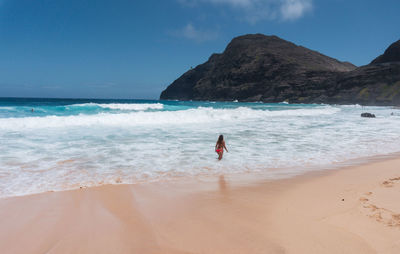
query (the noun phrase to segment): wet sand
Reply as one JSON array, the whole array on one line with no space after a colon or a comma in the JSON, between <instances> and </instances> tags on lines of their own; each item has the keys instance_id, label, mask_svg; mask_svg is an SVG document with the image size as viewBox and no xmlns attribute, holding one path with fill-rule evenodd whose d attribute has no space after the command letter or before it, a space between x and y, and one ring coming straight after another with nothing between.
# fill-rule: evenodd
<instances>
[{"instance_id":1,"label":"wet sand","mask_svg":"<svg viewBox=\"0 0 400 254\"><path fill-rule=\"evenodd\" d=\"M309 174L289 179L272 181L256 181L231 179L223 175L207 181L193 180L146 184L105 186L60 192L51 192L29 196L0 199L0 253L208 253L400 253L400 159L389 159L327 172Z\"/></svg>"}]
</instances>

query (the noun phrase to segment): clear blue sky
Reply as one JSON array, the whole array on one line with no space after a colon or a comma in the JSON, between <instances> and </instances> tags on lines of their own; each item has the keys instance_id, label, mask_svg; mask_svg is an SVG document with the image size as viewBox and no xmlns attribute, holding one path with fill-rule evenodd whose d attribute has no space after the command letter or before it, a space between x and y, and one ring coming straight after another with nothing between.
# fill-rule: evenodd
<instances>
[{"instance_id":1,"label":"clear blue sky","mask_svg":"<svg viewBox=\"0 0 400 254\"><path fill-rule=\"evenodd\" d=\"M365 65L385 50L393 42L400 39L400 0L192 0L149 0L145 1L119 0L0 0L0 97L61 97L84 98L157 98L163 89L191 67L203 63L213 53L221 52L233 37L249 33L261 33L280 37L343 61L349 61L356 65Z\"/></svg>"}]
</instances>

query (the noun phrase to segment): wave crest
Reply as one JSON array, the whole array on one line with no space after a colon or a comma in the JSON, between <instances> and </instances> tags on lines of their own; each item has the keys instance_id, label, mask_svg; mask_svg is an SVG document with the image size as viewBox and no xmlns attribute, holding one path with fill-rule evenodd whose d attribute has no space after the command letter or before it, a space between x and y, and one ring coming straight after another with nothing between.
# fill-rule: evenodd
<instances>
[{"instance_id":1,"label":"wave crest","mask_svg":"<svg viewBox=\"0 0 400 254\"><path fill-rule=\"evenodd\" d=\"M163 109L163 104L159 103L133 103L135 104L127 103L86 103L82 104L74 104L69 106L74 107L97 107L110 109L119 110L129 110L142 111L150 109Z\"/></svg>"},{"instance_id":2,"label":"wave crest","mask_svg":"<svg viewBox=\"0 0 400 254\"><path fill-rule=\"evenodd\" d=\"M299 117L306 116L329 115L337 113L341 109L333 107L328 107L309 109L278 110L274 111L264 110L257 110L245 107L241 107L233 109L218 109L207 107L199 107L199 108L175 111L156 111L150 112L142 111L116 114L108 113L100 113L93 115L86 115L82 114L78 115L62 116L29 117L0 119L0 129L13 130L33 129L44 128L60 128L86 126L116 126L114 127L129 126L152 125L158 126L163 125L186 124L211 123L217 121L238 121L238 122L251 120L264 119L270 117Z\"/></svg>"}]
</instances>

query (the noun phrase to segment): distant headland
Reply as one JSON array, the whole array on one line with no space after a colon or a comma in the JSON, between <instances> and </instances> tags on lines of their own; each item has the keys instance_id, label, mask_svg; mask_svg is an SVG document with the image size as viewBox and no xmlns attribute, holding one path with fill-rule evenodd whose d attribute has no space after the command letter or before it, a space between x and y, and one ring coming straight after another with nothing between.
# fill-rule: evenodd
<instances>
[{"instance_id":1,"label":"distant headland","mask_svg":"<svg viewBox=\"0 0 400 254\"><path fill-rule=\"evenodd\" d=\"M250 34L233 38L222 54L212 54L206 63L201 64L185 73L171 84L161 93L160 99L171 100L175 99L182 100L243 101L249 102L254 101L270 102L311 103L346 104L377 105L400 105L400 40L394 43L380 56L367 65L358 67L348 62L342 62L317 52L295 44L275 36L268 36L260 34Z\"/></svg>"}]
</instances>

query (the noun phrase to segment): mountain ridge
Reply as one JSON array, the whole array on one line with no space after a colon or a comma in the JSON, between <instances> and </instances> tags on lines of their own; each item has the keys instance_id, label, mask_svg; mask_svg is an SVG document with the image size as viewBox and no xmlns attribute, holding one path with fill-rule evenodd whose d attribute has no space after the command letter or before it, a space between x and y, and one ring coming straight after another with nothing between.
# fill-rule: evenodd
<instances>
[{"instance_id":1,"label":"mountain ridge","mask_svg":"<svg viewBox=\"0 0 400 254\"><path fill-rule=\"evenodd\" d=\"M292 103L332 103L341 104L354 103L374 105L400 104L400 62L386 62L386 59L397 59L397 44L366 66L358 67L348 62L343 62L272 35L268 36L260 34L250 34L233 38L221 54L212 54L207 61L186 72L163 91L159 99L198 100L233 101L231 100L274 102L288 101Z\"/></svg>"},{"instance_id":2,"label":"mountain ridge","mask_svg":"<svg viewBox=\"0 0 400 254\"><path fill-rule=\"evenodd\" d=\"M384 54L381 55L374 59L371 63L372 64L384 63L393 62L399 62L400 60L400 40L398 40L390 45L385 51Z\"/></svg>"}]
</instances>

